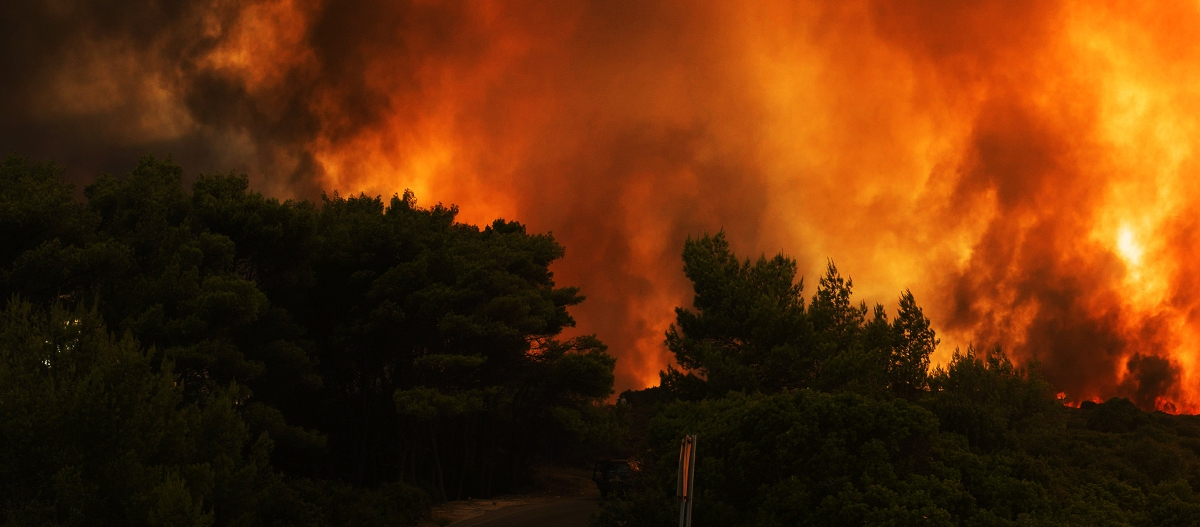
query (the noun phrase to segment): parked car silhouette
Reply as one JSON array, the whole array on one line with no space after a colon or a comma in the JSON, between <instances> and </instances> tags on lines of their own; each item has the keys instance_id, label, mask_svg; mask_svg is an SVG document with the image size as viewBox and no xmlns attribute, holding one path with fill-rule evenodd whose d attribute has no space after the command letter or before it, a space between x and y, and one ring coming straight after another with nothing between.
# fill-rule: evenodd
<instances>
[{"instance_id":1,"label":"parked car silhouette","mask_svg":"<svg viewBox=\"0 0 1200 527\"><path fill-rule=\"evenodd\" d=\"M625 493L633 484L633 479L640 471L638 464L631 460L622 459L618 460L600 460L595 463L592 478L596 483L600 491L602 499L607 499L611 496L623 497Z\"/></svg>"}]
</instances>

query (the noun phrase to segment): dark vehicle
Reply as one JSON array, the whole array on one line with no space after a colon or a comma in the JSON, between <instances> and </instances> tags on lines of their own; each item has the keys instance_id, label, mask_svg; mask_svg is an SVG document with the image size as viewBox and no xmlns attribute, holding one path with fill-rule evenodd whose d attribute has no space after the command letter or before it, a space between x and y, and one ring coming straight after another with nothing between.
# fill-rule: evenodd
<instances>
[{"instance_id":1,"label":"dark vehicle","mask_svg":"<svg viewBox=\"0 0 1200 527\"><path fill-rule=\"evenodd\" d=\"M596 462L592 478L596 483L600 491L602 499L606 499L610 496L623 497L627 489L631 488L635 475L641 471L636 462L630 460L623 459L619 460L601 460Z\"/></svg>"}]
</instances>

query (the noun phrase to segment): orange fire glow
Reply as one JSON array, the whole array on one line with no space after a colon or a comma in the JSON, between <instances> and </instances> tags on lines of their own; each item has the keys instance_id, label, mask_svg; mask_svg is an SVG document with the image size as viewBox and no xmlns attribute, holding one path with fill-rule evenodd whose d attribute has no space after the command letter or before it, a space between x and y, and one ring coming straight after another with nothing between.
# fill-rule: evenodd
<instances>
[{"instance_id":1,"label":"orange fire glow","mask_svg":"<svg viewBox=\"0 0 1200 527\"><path fill-rule=\"evenodd\" d=\"M1200 7L1196 2L867 0L738 2L632 1L322 3L316 0L267 0L236 9L223 2L202 12L201 34L184 61L165 61L156 78L170 92L141 110L146 115L188 112L189 125L154 133L171 135L212 129L246 152L282 152L254 169L275 193L304 195L316 187L388 196L409 188L423 201L459 204L464 222L484 223L503 216L554 234L568 251L556 270L559 284L579 285L590 299L574 311L582 332L597 332L618 357L618 389L652 386L670 358L661 341L676 307L691 303L679 256L686 235L725 229L741 255L782 250L796 258L811 285L829 256L855 281L860 297L893 306L899 291L910 287L944 339L936 360L945 361L956 346L1001 344L1018 363L1038 359L1045 374L1072 402L1126 395L1147 408L1200 413L1200 215L1200 37ZM196 79L217 79L246 102L242 113L201 112ZM166 44L138 52L159 57Z\"/></svg>"}]
</instances>

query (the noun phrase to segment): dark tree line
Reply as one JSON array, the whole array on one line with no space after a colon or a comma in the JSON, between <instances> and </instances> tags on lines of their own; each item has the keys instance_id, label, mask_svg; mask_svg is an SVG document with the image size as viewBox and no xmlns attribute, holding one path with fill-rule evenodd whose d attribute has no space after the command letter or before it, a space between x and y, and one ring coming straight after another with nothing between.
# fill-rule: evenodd
<instances>
[{"instance_id":1,"label":"dark tree line","mask_svg":"<svg viewBox=\"0 0 1200 527\"><path fill-rule=\"evenodd\" d=\"M566 309L584 300L576 288L556 286L548 266L564 253L551 236L528 233L520 223L499 220L483 228L457 223L455 207L418 207L412 193L390 198L327 196L319 203L270 199L250 190L245 175L201 175L186 189L179 165L146 157L126 176L101 175L78 200L58 169L12 156L0 168L0 299L4 299L0 349L0 498L9 524L365 525L414 521L429 501L496 494L522 483L531 459L557 441L583 441L604 417L597 407L612 391L614 360L593 336L556 340L562 329L575 324Z\"/></svg>"},{"instance_id":2,"label":"dark tree line","mask_svg":"<svg viewBox=\"0 0 1200 527\"><path fill-rule=\"evenodd\" d=\"M696 525L1146 525L1200 525L1200 417L1144 413L1124 398L1066 408L1035 369L1017 367L998 349L957 351L948 365L928 369L939 339L910 291L900 293L895 313L853 300L853 284L830 263L809 297L789 257L738 259L722 234L687 240L682 260L696 292L691 309L679 309L665 342L679 364L662 373L662 386L623 394L615 407L602 404L612 390L614 360L594 336L559 339L581 292L556 285L548 267L564 253L554 239L502 219L482 228L458 223L453 207L419 207L410 193L390 198L326 196L319 202L273 200L250 190L244 175L203 175L185 187L180 166L146 157L126 176L101 176L78 196L57 168L12 157L0 166L0 523L6 525L404 525L421 520L431 502L507 492L527 481L531 462L586 444L612 454L612 437L628 432L626 447L644 462L643 477L624 497L607 502L595 523L631 526L673 524L676 448L684 433L698 433Z\"/></svg>"},{"instance_id":3,"label":"dark tree line","mask_svg":"<svg viewBox=\"0 0 1200 527\"><path fill-rule=\"evenodd\" d=\"M915 398L925 387L930 355L938 342L925 316L909 291L901 293L897 318L890 322L882 305L875 305L869 320L867 305L851 301L852 281L842 277L831 261L808 307L802 294L803 280L796 281L796 262L781 255L755 262L737 260L723 234L688 241L684 251L684 271L695 287L694 311L677 307L677 321L667 333L666 343L686 373L668 367L662 385L693 397L724 393L731 390L772 392L792 388L855 389L866 392L887 392L902 398Z\"/></svg>"},{"instance_id":4,"label":"dark tree line","mask_svg":"<svg viewBox=\"0 0 1200 527\"><path fill-rule=\"evenodd\" d=\"M683 253L684 270L696 290L692 309L676 309L677 321L665 338L680 367L663 371L661 387L622 394L620 412L630 423L632 442L645 465L644 479L622 499L608 501L597 520L597 525L650 526L677 523L676 466L680 437L697 433L695 526L853 526L1200 525L1200 416L1149 415L1124 398L1066 408L1035 368L1018 368L998 349L956 351L949 364L929 370L929 359L939 341L910 291L901 292L894 320L883 307L853 302L851 281L842 277L831 262L807 304L794 260L784 257L738 260L721 233L688 240Z\"/></svg>"}]
</instances>

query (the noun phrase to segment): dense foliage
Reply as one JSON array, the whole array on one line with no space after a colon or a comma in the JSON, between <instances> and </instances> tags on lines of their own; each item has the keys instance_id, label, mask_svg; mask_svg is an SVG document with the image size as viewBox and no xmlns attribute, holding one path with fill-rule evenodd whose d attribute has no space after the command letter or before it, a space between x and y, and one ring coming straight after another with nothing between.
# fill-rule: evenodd
<instances>
[{"instance_id":1,"label":"dense foliage","mask_svg":"<svg viewBox=\"0 0 1200 527\"><path fill-rule=\"evenodd\" d=\"M581 296L575 288L555 286L549 267L565 251L548 235L530 234L518 223L499 220L483 228L457 223L455 208L418 206L410 193L390 198L326 196L320 202L272 200L249 190L245 175L202 175L186 186L180 166L146 157L127 176L101 176L78 196L58 169L13 157L0 168L0 525L405 525L421 520L433 502L510 491L526 480L534 457L559 459L585 442L606 449L620 432L644 467L640 482L603 506L597 525L673 525L676 450L683 434L699 434L695 525L711 525L1200 525L1200 417L1145 413L1125 398L1067 408L1033 366L1018 368L999 349L958 351L946 366L928 369L939 340L911 292L900 293L895 314L853 300L852 283L831 263L809 299L789 257L740 260L722 234L687 240L682 260L696 292L692 309L680 308L665 340L678 365L662 373L662 386L623 394L614 407L602 404L612 391L614 359L594 336L558 340Z\"/></svg>"},{"instance_id":2,"label":"dense foliage","mask_svg":"<svg viewBox=\"0 0 1200 527\"><path fill-rule=\"evenodd\" d=\"M676 464L680 439L686 434L698 434L694 524L762 526L821 525L1081 525L1200 525L1200 417L1145 413L1123 398L1075 409L1063 406L1035 370L1017 368L998 350L956 352L948 366L928 372L929 357L939 342L910 291L900 294L897 318L889 321L884 307L852 303L851 285L831 264L806 307L794 261L784 257L739 262L722 234L689 240L684 251L685 272L695 286L694 310L680 309L666 340L683 370L667 369L661 387L623 394L627 415L648 420L639 444L646 468L644 481L624 499L609 501L596 521L600 525L669 525L677 521Z\"/></svg>"},{"instance_id":3,"label":"dense foliage","mask_svg":"<svg viewBox=\"0 0 1200 527\"><path fill-rule=\"evenodd\" d=\"M377 525L415 522L432 500L491 495L520 484L533 456L560 442L585 440L603 417L596 407L612 392L614 360L595 337L555 340L573 321L566 309L584 300L576 289L555 286L549 267L564 251L549 235L530 234L518 223L499 220L483 229L455 222L456 208L418 207L411 193L391 198L325 196L321 203L272 200L249 190L245 175L201 175L187 189L180 166L146 157L127 176L100 176L78 199L57 168L12 157L0 167L0 407L0 521L15 525Z\"/></svg>"}]
</instances>

